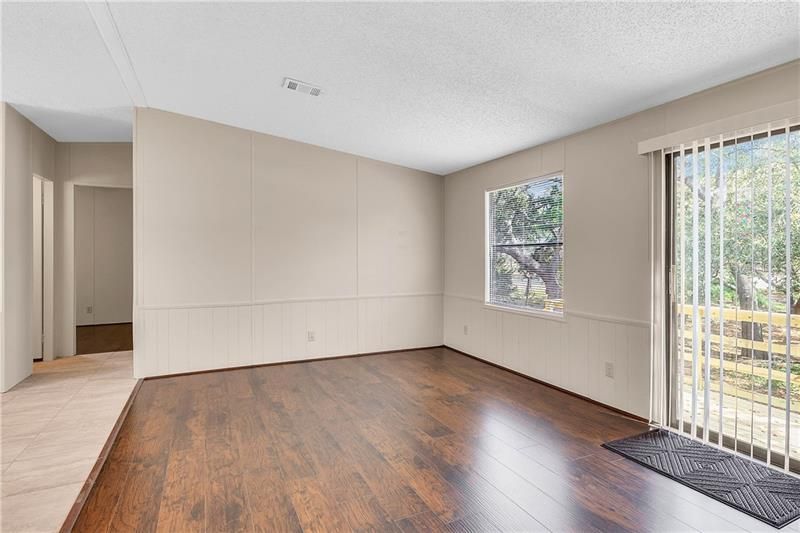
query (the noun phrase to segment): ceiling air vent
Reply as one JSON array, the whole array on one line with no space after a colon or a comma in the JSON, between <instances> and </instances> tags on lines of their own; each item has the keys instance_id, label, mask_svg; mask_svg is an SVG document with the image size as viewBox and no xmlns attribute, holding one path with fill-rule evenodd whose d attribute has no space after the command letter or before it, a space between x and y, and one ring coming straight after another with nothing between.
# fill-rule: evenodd
<instances>
[{"instance_id":1,"label":"ceiling air vent","mask_svg":"<svg viewBox=\"0 0 800 533\"><path fill-rule=\"evenodd\" d=\"M314 96L319 96L322 92L321 88L317 87L301 81L290 78L285 78L283 83L283 87L293 91Z\"/></svg>"}]
</instances>

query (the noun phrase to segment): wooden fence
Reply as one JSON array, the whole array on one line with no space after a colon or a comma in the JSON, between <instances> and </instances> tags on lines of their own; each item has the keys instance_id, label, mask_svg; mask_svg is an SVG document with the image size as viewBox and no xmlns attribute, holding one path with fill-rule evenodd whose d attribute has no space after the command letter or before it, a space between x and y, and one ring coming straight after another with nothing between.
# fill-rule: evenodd
<instances>
[{"instance_id":1,"label":"wooden fence","mask_svg":"<svg viewBox=\"0 0 800 533\"><path fill-rule=\"evenodd\" d=\"M787 345L783 343L763 341L755 341L731 335L725 335L711 334L710 339L713 344L720 345L720 340L724 351L751 350L767 352L771 349L772 353L784 356L787 354ZM769 312L744 310L733 308L723 308L722 317L724 321L749 322L760 324L777 326L785 330L786 322L786 314L773 312L770 318ZM770 376L769 369L762 366L752 366L728 360L723 360L723 367L725 371L735 371L754 374L767 380ZM800 342L790 343L792 359L800 359ZM792 314L790 318L790 329L800 328L800 315ZM720 315L720 307L712 307L709 312L712 320L719 321ZM785 370L777 371L773 367L772 374L772 379L785 380ZM683 339L693 340L693 329L687 327L682 333ZM689 317L693 316L693 305L683 305L683 312ZM706 310L705 306L699 306L697 320L705 319ZM793 373L791 378L792 384L800 385L800 375ZM719 368L719 358L711 358L712 367ZM686 354L685 361L692 361L691 354ZM701 343L705 335L701 332ZM764 331L765 337L768 332Z\"/></svg>"}]
</instances>

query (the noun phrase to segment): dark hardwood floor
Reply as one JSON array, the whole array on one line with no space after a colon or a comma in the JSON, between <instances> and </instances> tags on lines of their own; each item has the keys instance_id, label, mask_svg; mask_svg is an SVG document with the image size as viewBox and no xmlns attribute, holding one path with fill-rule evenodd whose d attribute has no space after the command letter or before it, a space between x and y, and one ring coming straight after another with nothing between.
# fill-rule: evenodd
<instances>
[{"instance_id":1,"label":"dark hardwood floor","mask_svg":"<svg viewBox=\"0 0 800 533\"><path fill-rule=\"evenodd\" d=\"M133 350L133 335L131 322L116 324L84 326L76 327L76 342L77 354L86 354L121 351Z\"/></svg>"},{"instance_id":2,"label":"dark hardwood floor","mask_svg":"<svg viewBox=\"0 0 800 533\"><path fill-rule=\"evenodd\" d=\"M768 529L761 523L600 447L601 442L646 431L644 423L443 348L362 357L215 372L145 381L76 524L75 531L394 531L619 531L658 530L662 531Z\"/></svg>"}]
</instances>

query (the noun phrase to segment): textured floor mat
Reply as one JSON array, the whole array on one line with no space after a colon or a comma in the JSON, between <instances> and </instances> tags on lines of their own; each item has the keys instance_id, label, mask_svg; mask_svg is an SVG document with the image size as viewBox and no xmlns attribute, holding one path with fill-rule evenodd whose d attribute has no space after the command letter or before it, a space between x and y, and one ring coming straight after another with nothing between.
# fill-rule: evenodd
<instances>
[{"instance_id":1,"label":"textured floor mat","mask_svg":"<svg viewBox=\"0 0 800 533\"><path fill-rule=\"evenodd\" d=\"M800 479L733 454L665 430L655 430L638 435L606 443L605 447L713 498L778 528L785 526L800 517Z\"/></svg>"}]
</instances>

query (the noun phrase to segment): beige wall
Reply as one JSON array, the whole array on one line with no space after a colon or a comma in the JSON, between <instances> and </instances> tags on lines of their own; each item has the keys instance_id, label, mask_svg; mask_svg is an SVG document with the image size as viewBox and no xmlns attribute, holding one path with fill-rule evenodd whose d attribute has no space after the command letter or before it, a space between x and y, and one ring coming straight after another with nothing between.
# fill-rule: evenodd
<instances>
[{"instance_id":1,"label":"beige wall","mask_svg":"<svg viewBox=\"0 0 800 533\"><path fill-rule=\"evenodd\" d=\"M0 343L3 374L0 383L5 391L31 372L32 306L32 186L31 177L35 174L53 183L53 242L45 242L48 251L52 247L52 257L47 253L44 260L52 262L53 278L45 280L47 330L53 332L45 352L56 356L73 355L75 350L74 185L92 185L132 188L132 143L57 143L7 104L2 103L2 179L3 216L1 229L3 254L0 263L0 275L3 281L0 290Z\"/></svg>"},{"instance_id":2,"label":"beige wall","mask_svg":"<svg viewBox=\"0 0 800 533\"><path fill-rule=\"evenodd\" d=\"M132 321L133 297L133 233L132 190L127 188L76 186L75 191L75 245L76 325L114 324Z\"/></svg>"},{"instance_id":3,"label":"beige wall","mask_svg":"<svg viewBox=\"0 0 800 533\"><path fill-rule=\"evenodd\" d=\"M75 241L75 187L80 185L132 189L133 160L131 143L57 143L55 157L54 212L55 250L55 299L54 352L56 356L74 355L75 351L76 300Z\"/></svg>"},{"instance_id":4,"label":"beige wall","mask_svg":"<svg viewBox=\"0 0 800 533\"><path fill-rule=\"evenodd\" d=\"M253 213L254 249L254 299L262 301L314 298L333 299L357 295L358 228L357 159L347 154L277 138L258 135L253 137L253 186L254 208Z\"/></svg>"},{"instance_id":5,"label":"beige wall","mask_svg":"<svg viewBox=\"0 0 800 533\"><path fill-rule=\"evenodd\" d=\"M446 176L445 186L445 343L451 346L638 415L647 415L649 386L649 230L650 202L648 161L636 151L640 141L799 99L800 61L703 92L554 142L524 151ZM484 190L524 179L563 171L565 182L565 321L550 320L491 310L484 307ZM604 377L605 362L614 363L615 378Z\"/></svg>"},{"instance_id":6,"label":"beige wall","mask_svg":"<svg viewBox=\"0 0 800 533\"><path fill-rule=\"evenodd\" d=\"M33 193L32 176L36 174L48 180L54 180L54 166L55 142L10 106L2 103L2 175L2 266L0 270L2 285L0 292L0 356L0 388L5 392L32 372L32 338L33 300L32 235L33 215L32 211Z\"/></svg>"},{"instance_id":7,"label":"beige wall","mask_svg":"<svg viewBox=\"0 0 800 533\"><path fill-rule=\"evenodd\" d=\"M137 109L135 133L135 253L136 259L135 374L142 376L249 364L435 345L442 343L443 237L443 178L291 141L151 109Z\"/></svg>"},{"instance_id":8,"label":"beige wall","mask_svg":"<svg viewBox=\"0 0 800 533\"><path fill-rule=\"evenodd\" d=\"M75 293L74 186L134 187L136 372L140 376L276 361L423 346L442 342L543 380L638 414L646 414L648 389L649 249L648 161L637 153L638 142L795 101L799 98L800 63L796 62L442 178L432 175L290 141L150 109L136 110L135 155L129 143L55 143L10 107L2 104L2 238L0 333L4 390L30 372L26 310L30 288L30 239L12 229L30 221L30 177L34 172L55 181L55 355L74 354ZM557 171L565 174L565 319L553 321L484 308L484 190ZM614 378L604 377L605 362L614 363Z\"/></svg>"}]
</instances>

